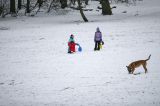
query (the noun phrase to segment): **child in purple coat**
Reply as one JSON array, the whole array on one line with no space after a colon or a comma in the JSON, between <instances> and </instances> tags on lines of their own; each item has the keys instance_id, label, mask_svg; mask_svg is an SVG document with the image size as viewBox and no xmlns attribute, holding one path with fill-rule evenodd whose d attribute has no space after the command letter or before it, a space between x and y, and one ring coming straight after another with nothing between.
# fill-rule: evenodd
<instances>
[{"instance_id":1,"label":"child in purple coat","mask_svg":"<svg viewBox=\"0 0 160 106\"><path fill-rule=\"evenodd\" d=\"M94 50L100 50L100 45L102 41L103 44L102 38L102 34L99 28L100 27L97 27L94 38L95 46Z\"/></svg>"}]
</instances>

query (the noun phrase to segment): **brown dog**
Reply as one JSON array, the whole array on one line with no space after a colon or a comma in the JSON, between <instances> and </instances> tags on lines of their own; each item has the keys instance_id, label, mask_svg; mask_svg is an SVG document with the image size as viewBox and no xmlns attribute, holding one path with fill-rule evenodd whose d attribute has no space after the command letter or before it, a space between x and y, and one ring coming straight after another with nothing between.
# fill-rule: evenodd
<instances>
[{"instance_id":1,"label":"brown dog","mask_svg":"<svg viewBox=\"0 0 160 106\"><path fill-rule=\"evenodd\" d=\"M147 72L147 67L146 69L147 61L150 59L151 55L149 55L148 59L144 60L141 60L133 62L128 66L126 66L129 73L129 74L133 74L133 73L135 69L136 68L142 65L145 71L146 74Z\"/></svg>"}]
</instances>

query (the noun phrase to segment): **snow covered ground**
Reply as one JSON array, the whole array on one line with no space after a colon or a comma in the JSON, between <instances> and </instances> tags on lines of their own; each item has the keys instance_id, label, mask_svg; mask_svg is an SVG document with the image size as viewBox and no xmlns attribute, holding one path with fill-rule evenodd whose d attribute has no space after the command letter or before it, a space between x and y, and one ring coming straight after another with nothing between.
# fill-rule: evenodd
<instances>
[{"instance_id":1,"label":"snow covered ground","mask_svg":"<svg viewBox=\"0 0 160 106\"><path fill-rule=\"evenodd\" d=\"M39 15L34 17L24 17L0 19L0 100L0 106L121 106L160 106L160 29L160 0L144 0L139 2L134 6L127 6L124 4L112 4L117 6L117 8L113 10L114 15L110 16L103 16L96 10L85 13L90 22L84 23L81 18L80 14L75 12L75 11L60 15L47 15L43 16ZM135 73L141 73L137 75L129 75L125 66L136 60L145 59L151 54L152 55L147 65L148 71L147 75L144 73L144 69L141 67L136 69ZM101 51L93 51L94 45L93 39L95 30L98 25L102 33L105 44ZM83 50L82 52L78 52L74 54L67 54L67 44L70 34L74 34L76 42L82 46ZM127 13L122 13L123 11L127 11ZM94 6L90 4L91 7Z\"/></svg>"}]
</instances>

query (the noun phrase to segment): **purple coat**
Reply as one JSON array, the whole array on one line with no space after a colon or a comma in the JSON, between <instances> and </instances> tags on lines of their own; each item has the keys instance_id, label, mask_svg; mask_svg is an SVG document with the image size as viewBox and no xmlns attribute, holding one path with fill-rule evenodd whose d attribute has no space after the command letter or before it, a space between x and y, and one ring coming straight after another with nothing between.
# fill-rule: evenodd
<instances>
[{"instance_id":1,"label":"purple coat","mask_svg":"<svg viewBox=\"0 0 160 106\"><path fill-rule=\"evenodd\" d=\"M95 32L94 42L95 40L95 42L98 41L102 41L102 35L100 31L96 31L98 32Z\"/></svg>"}]
</instances>

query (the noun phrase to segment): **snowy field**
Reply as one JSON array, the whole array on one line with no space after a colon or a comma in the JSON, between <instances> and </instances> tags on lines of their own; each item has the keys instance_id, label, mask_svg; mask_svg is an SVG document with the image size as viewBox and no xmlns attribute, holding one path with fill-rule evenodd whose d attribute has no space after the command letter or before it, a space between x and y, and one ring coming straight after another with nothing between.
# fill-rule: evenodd
<instances>
[{"instance_id":1,"label":"snowy field","mask_svg":"<svg viewBox=\"0 0 160 106\"><path fill-rule=\"evenodd\" d=\"M113 16L102 16L100 10L99 12L95 10L85 13L90 22L84 23L79 13L75 11L66 9L65 12L61 11L58 15L44 15L40 13L34 17L23 17L25 16L14 18L8 17L4 19L0 18L0 106L160 106L160 5L160 0L145 0L137 2L136 6L127 6L124 4L111 4L113 5L117 5L117 8L113 10ZM136 60L147 59L151 53L151 58L147 63L148 72L146 75L142 67L137 68L135 73L141 73L137 75L129 75L125 66ZM84 51L71 54L67 54L67 44L70 34L75 34L75 41L81 45ZM97 25L102 32L105 45L103 47L101 51L93 51L94 47L94 43L93 39ZM94 3L90 4L90 8L96 4ZM123 11L127 11L127 13L122 13Z\"/></svg>"}]
</instances>

